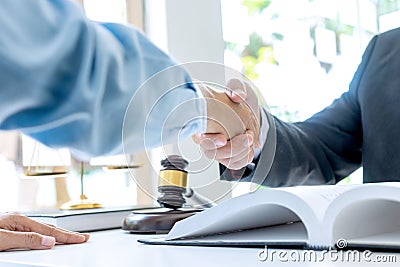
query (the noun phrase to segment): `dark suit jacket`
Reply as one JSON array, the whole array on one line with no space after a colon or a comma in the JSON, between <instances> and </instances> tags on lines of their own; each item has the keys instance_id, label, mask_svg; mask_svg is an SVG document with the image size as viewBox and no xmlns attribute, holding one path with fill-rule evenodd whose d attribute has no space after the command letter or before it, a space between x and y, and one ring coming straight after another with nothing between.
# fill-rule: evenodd
<instances>
[{"instance_id":1,"label":"dark suit jacket","mask_svg":"<svg viewBox=\"0 0 400 267\"><path fill-rule=\"evenodd\" d=\"M275 127L276 133L272 126L268 134L267 142L263 149L261 156L239 174L221 167L222 178L229 180L241 175L245 181L254 178L268 186L286 186L302 184L319 184L336 183L363 165L363 172L364 182L400 181L400 29L395 29L374 37L366 49L361 62L347 92L329 106L306 121L297 123L285 123L274 117L270 116L270 120ZM273 149L268 149L272 144L276 136L276 146L275 157L271 156Z\"/></svg>"}]
</instances>

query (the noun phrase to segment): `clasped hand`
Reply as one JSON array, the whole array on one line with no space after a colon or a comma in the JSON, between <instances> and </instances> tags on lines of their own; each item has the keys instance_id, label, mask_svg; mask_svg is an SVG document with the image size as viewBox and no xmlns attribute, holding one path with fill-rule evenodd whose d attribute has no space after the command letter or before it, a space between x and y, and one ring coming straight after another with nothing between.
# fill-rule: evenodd
<instances>
[{"instance_id":1,"label":"clasped hand","mask_svg":"<svg viewBox=\"0 0 400 267\"><path fill-rule=\"evenodd\" d=\"M221 92L205 85L199 85L200 89L207 103L207 128L206 133L198 133L193 136L193 140L202 147L206 156L216 160L230 169L240 169L252 161L254 156L254 148L260 147L260 111L257 97L254 92L248 84L236 79L228 81L226 90ZM73 244L86 242L89 238L89 234L82 234L65 230L51 225L45 224L32 220L25 216L14 213L7 213L0 216L0 251L12 249L51 249L56 243Z\"/></svg>"},{"instance_id":2,"label":"clasped hand","mask_svg":"<svg viewBox=\"0 0 400 267\"><path fill-rule=\"evenodd\" d=\"M228 81L225 92L220 92L208 86L202 85L199 86L202 93L207 102L207 128L206 133L197 133L191 137L195 142L200 145L207 157L216 160L230 169L238 170L252 162L254 155L254 148L261 148L260 139L260 110L257 97L250 85L237 79L233 79Z\"/></svg>"}]
</instances>

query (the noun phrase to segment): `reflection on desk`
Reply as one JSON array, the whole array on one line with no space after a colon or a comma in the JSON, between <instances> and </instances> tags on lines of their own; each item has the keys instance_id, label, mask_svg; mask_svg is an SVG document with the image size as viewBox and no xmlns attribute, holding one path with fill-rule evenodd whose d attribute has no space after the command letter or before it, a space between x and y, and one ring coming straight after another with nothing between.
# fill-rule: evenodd
<instances>
[{"instance_id":1,"label":"reflection on desk","mask_svg":"<svg viewBox=\"0 0 400 267\"><path fill-rule=\"evenodd\" d=\"M159 246L144 245L137 242L137 239L143 238L143 235L133 235L121 230L110 230L91 233L91 237L88 243L73 245L58 245L54 248L50 250L22 251L16 251L0 252L0 266L19 266L71 266L75 267L84 266L144 266L148 267L155 266L177 266L194 267L199 266L203 267L207 266L227 266L231 267L240 266L287 266L290 262L295 266L320 266L322 262L294 262L290 260L287 262L281 262L278 258L279 250L268 249L268 252L275 251L274 261L260 261L258 258L259 249L255 248L235 248L201 247ZM374 266L374 263L358 262L343 262L339 261L335 262L326 257L323 263L324 266ZM393 255L397 258L397 263L383 265L385 266L396 266L400 260L400 254L386 253L373 253L373 257L385 255ZM157 236L146 235L146 237L151 238ZM285 250L287 254L291 252L290 250ZM301 250L293 253L302 252Z\"/></svg>"}]
</instances>

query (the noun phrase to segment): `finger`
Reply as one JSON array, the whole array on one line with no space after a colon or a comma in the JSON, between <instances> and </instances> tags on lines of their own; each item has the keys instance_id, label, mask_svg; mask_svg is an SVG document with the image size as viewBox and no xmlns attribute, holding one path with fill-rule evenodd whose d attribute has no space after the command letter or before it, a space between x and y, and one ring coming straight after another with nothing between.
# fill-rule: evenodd
<instances>
[{"instance_id":1,"label":"finger","mask_svg":"<svg viewBox=\"0 0 400 267\"><path fill-rule=\"evenodd\" d=\"M256 94L251 84L245 81L235 78L228 81L227 86L228 87L227 92L228 97L234 102L241 103L249 108L250 114L246 115L250 118L247 121L246 128L251 130L254 132L254 136L259 136L260 126L260 109L258 103L258 99ZM255 139L255 147L259 148L261 145L259 141Z\"/></svg>"},{"instance_id":2,"label":"finger","mask_svg":"<svg viewBox=\"0 0 400 267\"><path fill-rule=\"evenodd\" d=\"M250 156L248 155L252 155L254 152L252 147L242 151L241 153L234 156L230 158L218 159L219 163L220 163L228 167L236 166L232 164L236 164L235 163L241 164L240 162L242 162L246 161L246 163L242 163L245 164L247 163L248 160L247 160Z\"/></svg>"},{"instance_id":3,"label":"finger","mask_svg":"<svg viewBox=\"0 0 400 267\"><path fill-rule=\"evenodd\" d=\"M71 244L82 243L88 240L89 236L86 234L82 234L74 232L70 232L64 229L59 228L52 226L47 225L31 219L25 216L21 215L13 215L11 219L12 219L15 225L15 229L13 230L20 231L29 231L38 233L46 236L50 236L55 237L56 241L60 243Z\"/></svg>"},{"instance_id":4,"label":"finger","mask_svg":"<svg viewBox=\"0 0 400 267\"><path fill-rule=\"evenodd\" d=\"M192 135L192 139L194 143L199 144L201 140L201 133L198 132Z\"/></svg>"},{"instance_id":5,"label":"finger","mask_svg":"<svg viewBox=\"0 0 400 267\"><path fill-rule=\"evenodd\" d=\"M198 138L198 144L205 150L210 150L225 146L227 144L227 140L224 134L203 134L199 137Z\"/></svg>"},{"instance_id":6,"label":"finger","mask_svg":"<svg viewBox=\"0 0 400 267\"><path fill-rule=\"evenodd\" d=\"M210 98L210 97L212 98L214 94L214 91L208 86L200 82L198 83L196 83L196 85L203 96L205 98Z\"/></svg>"},{"instance_id":7,"label":"finger","mask_svg":"<svg viewBox=\"0 0 400 267\"><path fill-rule=\"evenodd\" d=\"M242 102L246 100L247 99L247 95L246 86L241 80L236 78L233 78L228 81L226 86L227 88L226 92L229 98L234 102Z\"/></svg>"},{"instance_id":8,"label":"finger","mask_svg":"<svg viewBox=\"0 0 400 267\"><path fill-rule=\"evenodd\" d=\"M258 122L255 122L256 123L252 124L252 127L250 128L254 130L246 130L246 133L250 131L254 132L253 133L252 135L256 137L254 140L254 146L255 148L259 148L261 147L260 134L261 131L260 126Z\"/></svg>"},{"instance_id":9,"label":"finger","mask_svg":"<svg viewBox=\"0 0 400 267\"><path fill-rule=\"evenodd\" d=\"M225 135L216 133L209 134L205 133L197 133L192 135L192 140L197 144L201 145L203 148L204 149L215 149L213 148L224 146L227 142ZM214 144L209 143L201 144L201 143L206 140L208 140ZM204 144L204 148L203 146Z\"/></svg>"},{"instance_id":10,"label":"finger","mask_svg":"<svg viewBox=\"0 0 400 267\"><path fill-rule=\"evenodd\" d=\"M213 160L216 160L217 149L211 149L209 150L204 150L203 152L206 157Z\"/></svg>"},{"instance_id":11,"label":"finger","mask_svg":"<svg viewBox=\"0 0 400 267\"><path fill-rule=\"evenodd\" d=\"M225 91L226 95L228 96L231 101L238 103L245 102L247 96L246 95L244 92L245 91L238 90L234 90L227 88Z\"/></svg>"},{"instance_id":12,"label":"finger","mask_svg":"<svg viewBox=\"0 0 400 267\"><path fill-rule=\"evenodd\" d=\"M204 153L206 157L220 162L223 161L223 163L229 162L235 162L240 160L250 154L253 153L253 147L251 146L240 144L237 139L233 142L229 141L225 147L216 149L208 150L204 150ZM233 148L236 146L238 148Z\"/></svg>"},{"instance_id":13,"label":"finger","mask_svg":"<svg viewBox=\"0 0 400 267\"><path fill-rule=\"evenodd\" d=\"M90 234L88 233L80 233L71 231L63 228L59 228L54 225L46 223L42 223L50 227L52 227L56 228L61 231L66 233L67 235L68 233L83 235L85 238L85 242L89 240L90 236Z\"/></svg>"},{"instance_id":14,"label":"finger","mask_svg":"<svg viewBox=\"0 0 400 267\"><path fill-rule=\"evenodd\" d=\"M79 234L85 236L85 241L88 241L90 237L90 234L88 233L79 233L75 232L62 228L57 228L54 224L46 223L42 223L51 227L55 227L61 231L66 232L64 233L68 233Z\"/></svg>"},{"instance_id":15,"label":"finger","mask_svg":"<svg viewBox=\"0 0 400 267\"><path fill-rule=\"evenodd\" d=\"M218 160L227 159L235 157L241 154L242 154L250 149L253 143L253 136L250 134L243 134L235 137L224 146L220 148L219 147L216 151L215 159Z\"/></svg>"},{"instance_id":16,"label":"finger","mask_svg":"<svg viewBox=\"0 0 400 267\"><path fill-rule=\"evenodd\" d=\"M249 131L251 131L252 132L254 137L256 137L254 143L257 148L260 146L259 139L260 141L260 136L261 126L259 117L257 117L257 114L252 111L252 114L248 115L249 119L248 117L246 128L246 132Z\"/></svg>"},{"instance_id":17,"label":"finger","mask_svg":"<svg viewBox=\"0 0 400 267\"><path fill-rule=\"evenodd\" d=\"M253 161L254 155L254 151L252 148L247 154L243 155L243 157L239 159L235 159L235 158L221 160L220 163L224 165L228 168L234 170L239 170L246 166Z\"/></svg>"},{"instance_id":18,"label":"finger","mask_svg":"<svg viewBox=\"0 0 400 267\"><path fill-rule=\"evenodd\" d=\"M261 146L260 138L259 134L260 135L259 131L258 130L258 135L257 135L251 130L246 130L246 132L244 133L251 135L253 138L253 144L254 148L260 148ZM259 137L254 137L257 136Z\"/></svg>"},{"instance_id":19,"label":"finger","mask_svg":"<svg viewBox=\"0 0 400 267\"><path fill-rule=\"evenodd\" d=\"M49 249L54 247L56 241L54 237L49 236L45 236L37 233L31 232L16 232L0 229L0 251L11 249Z\"/></svg>"}]
</instances>

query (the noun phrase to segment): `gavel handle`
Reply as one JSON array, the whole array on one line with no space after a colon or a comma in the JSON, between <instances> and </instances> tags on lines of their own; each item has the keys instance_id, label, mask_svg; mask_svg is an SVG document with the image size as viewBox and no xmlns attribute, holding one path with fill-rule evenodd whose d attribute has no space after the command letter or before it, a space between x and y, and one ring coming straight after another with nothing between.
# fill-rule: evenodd
<instances>
[{"instance_id":1,"label":"gavel handle","mask_svg":"<svg viewBox=\"0 0 400 267\"><path fill-rule=\"evenodd\" d=\"M216 203L205 197L195 192L192 188L188 187L186 192L185 197L188 198L192 199L192 200L200 205L204 208L210 208L217 205Z\"/></svg>"}]
</instances>

